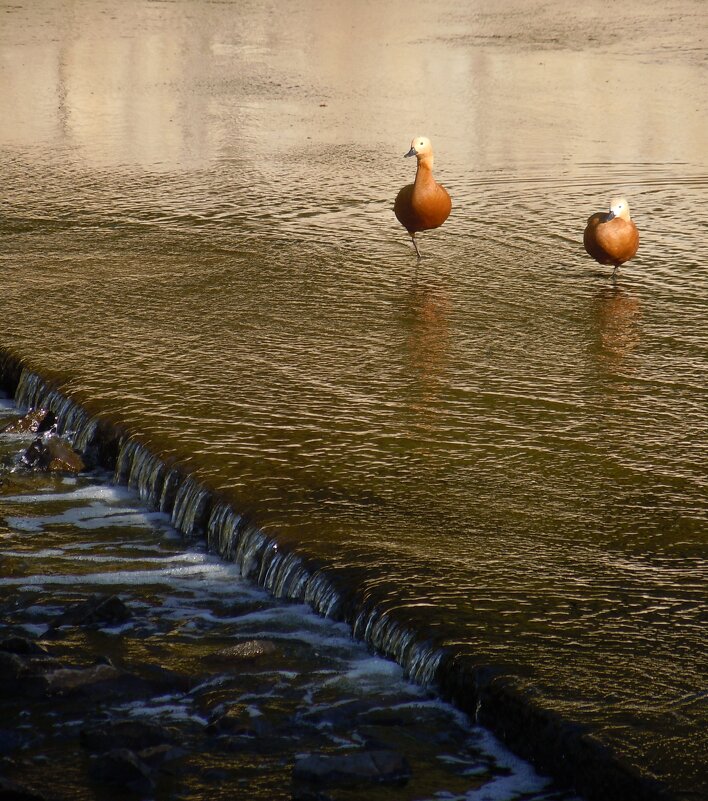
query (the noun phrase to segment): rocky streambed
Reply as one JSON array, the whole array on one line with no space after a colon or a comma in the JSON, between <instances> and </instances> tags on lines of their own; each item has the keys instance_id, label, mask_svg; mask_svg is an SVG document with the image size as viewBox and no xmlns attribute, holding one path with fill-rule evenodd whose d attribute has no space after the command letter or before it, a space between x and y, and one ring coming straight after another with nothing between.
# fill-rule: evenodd
<instances>
[{"instance_id":1,"label":"rocky streambed","mask_svg":"<svg viewBox=\"0 0 708 801\"><path fill-rule=\"evenodd\" d=\"M0 799L217 799L327 801L402 799L566 801L570 798L504 749L490 734L424 688L407 682L400 667L376 656L352 639L348 627L316 616L305 606L278 601L242 578L236 567L208 554L200 543L184 543L165 515L147 510L134 492L112 484L108 476L72 462L70 443L54 441L50 420L31 425L8 401L0 401L0 428L13 427L0 436Z\"/></svg>"}]
</instances>

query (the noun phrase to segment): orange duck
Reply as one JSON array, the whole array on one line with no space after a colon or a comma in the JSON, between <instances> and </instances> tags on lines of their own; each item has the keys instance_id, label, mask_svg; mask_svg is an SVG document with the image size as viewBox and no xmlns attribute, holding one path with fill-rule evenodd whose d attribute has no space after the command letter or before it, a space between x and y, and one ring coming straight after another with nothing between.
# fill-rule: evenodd
<instances>
[{"instance_id":1,"label":"orange duck","mask_svg":"<svg viewBox=\"0 0 708 801\"><path fill-rule=\"evenodd\" d=\"M634 257L637 252L639 244L639 233L637 227L631 219L628 202L623 196L611 200L609 213L599 212L592 215L588 220L584 233L584 245L588 254L601 264L614 266L615 272L620 265Z\"/></svg>"},{"instance_id":2,"label":"orange duck","mask_svg":"<svg viewBox=\"0 0 708 801\"><path fill-rule=\"evenodd\" d=\"M433 160L433 153L430 140L423 136L412 139L411 147L405 157L417 156L417 170L414 184L405 185L399 192L394 203L394 212L398 220L407 230L412 240L417 256L421 257L415 237L417 232L436 228L443 224L449 215L452 207L451 199L446 189L435 181L432 174Z\"/></svg>"}]
</instances>

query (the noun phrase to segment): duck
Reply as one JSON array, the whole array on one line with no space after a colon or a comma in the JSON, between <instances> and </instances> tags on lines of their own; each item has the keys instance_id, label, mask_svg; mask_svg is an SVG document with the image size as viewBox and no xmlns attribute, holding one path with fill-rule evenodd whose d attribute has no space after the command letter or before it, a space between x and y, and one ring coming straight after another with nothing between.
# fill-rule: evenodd
<instances>
[{"instance_id":1,"label":"duck","mask_svg":"<svg viewBox=\"0 0 708 801\"><path fill-rule=\"evenodd\" d=\"M602 265L614 265L613 276L622 264L630 260L636 255L639 244L639 232L636 225L631 219L629 205L625 197L616 197L611 200L609 212L597 212L588 219L583 239L585 249L589 255Z\"/></svg>"},{"instance_id":2,"label":"duck","mask_svg":"<svg viewBox=\"0 0 708 801\"><path fill-rule=\"evenodd\" d=\"M417 160L417 169L414 183L404 186L398 193L394 203L394 212L397 219L407 230L412 240L418 259L422 257L416 241L416 233L436 228L443 224L451 213L452 201L446 189L435 181L432 171L434 157L430 140L424 136L417 136L412 140L410 149L403 157L415 156Z\"/></svg>"}]
</instances>

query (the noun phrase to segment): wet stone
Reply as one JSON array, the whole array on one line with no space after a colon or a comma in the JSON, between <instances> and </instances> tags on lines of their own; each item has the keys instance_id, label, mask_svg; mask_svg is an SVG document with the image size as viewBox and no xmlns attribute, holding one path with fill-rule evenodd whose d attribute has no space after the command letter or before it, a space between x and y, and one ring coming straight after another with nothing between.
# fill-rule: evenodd
<instances>
[{"instance_id":1,"label":"wet stone","mask_svg":"<svg viewBox=\"0 0 708 801\"><path fill-rule=\"evenodd\" d=\"M245 662L251 662L267 656L271 656L279 653L278 647L273 643L267 640L255 639L239 643L217 651L205 656L205 662L226 667Z\"/></svg>"},{"instance_id":2,"label":"wet stone","mask_svg":"<svg viewBox=\"0 0 708 801\"><path fill-rule=\"evenodd\" d=\"M183 760L188 755L188 751L180 747L172 745L168 743L163 743L139 751L138 755L141 760L153 770L158 770L162 773L173 775L178 775L183 772Z\"/></svg>"},{"instance_id":3,"label":"wet stone","mask_svg":"<svg viewBox=\"0 0 708 801\"><path fill-rule=\"evenodd\" d=\"M83 728L80 733L80 741L83 747L92 752L104 752L122 748L138 751L157 747L171 749L174 738L171 732L162 726L142 721L125 720L113 722L104 722Z\"/></svg>"},{"instance_id":4,"label":"wet stone","mask_svg":"<svg viewBox=\"0 0 708 801\"><path fill-rule=\"evenodd\" d=\"M4 427L0 429L0 433L17 433L21 434L28 433L41 433L50 430L56 420L54 413L46 409L38 409L30 411L23 417L8 424Z\"/></svg>"},{"instance_id":5,"label":"wet stone","mask_svg":"<svg viewBox=\"0 0 708 801\"><path fill-rule=\"evenodd\" d=\"M132 613L118 596L114 595L108 596L94 595L85 601L72 605L50 624L48 631L50 633L63 626L80 626L97 625L108 626L121 624L131 618Z\"/></svg>"},{"instance_id":6,"label":"wet stone","mask_svg":"<svg viewBox=\"0 0 708 801\"><path fill-rule=\"evenodd\" d=\"M404 757L397 752L384 750L363 751L340 755L313 755L299 759L295 764L293 772L293 781L328 785L329 786L345 786L355 784L386 784L405 785L411 776L410 767Z\"/></svg>"},{"instance_id":7,"label":"wet stone","mask_svg":"<svg viewBox=\"0 0 708 801\"><path fill-rule=\"evenodd\" d=\"M65 668L46 673L43 677L47 693L53 694L58 693L65 694L83 690L88 686L111 681L122 676L121 671L110 665L101 664L86 668Z\"/></svg>"},{"instance_id":8,"label":"wet stone","mask_svg":"<svg viewBox=\"0 0 708 801\"><path fill-rule=\"evenodd\" d=\"M123 748L119 748L91 758L89 766L89 773L92 779L97 782L125 787L136 792L148 792L153 788L152 770L133 751Z\"/></svg>"},{"instance_id":9,"label":"wet stone","mask_svg":"<svg viewBox=\"0 0 708 801\"><path fill-rule=\"evenodd\" d=\"M51 797L29 786L18 783L2 777L0 777L0 801L50 801Z\"/></svg>"},{"instance_id":10,"label":"wet stone","mask_svg":"<svg viewBox=\"0 0 708 801\"><path fill-rule=\"evenodd\" d=\"M252 716L246 708L240 705L234 705L223 711L218 711L212 718L207 726L206 731L213 735L225 734L252 737L256 737L269 731L271 727L259 717Z\"/></svg>"},{"instance_id":11,"label":"wet stone","mask_svg":"<svg viewBox=\"0 0 708 801\"><path fill-rule=\"evenodd\" d=\"M18 655L41 656L49 656L49 652L42 646L32 641L22 637L15 636L4 639L0 642L0 651Z\"/></svg>"},{"instance_id":12,"label":"wet stone","mask_svg":"<svg viewBox=\"0 0 708 801\"><path fill-rule=\"evenodd\" d=\"M194 677L155 664L131 662L126 668L132 674L137 676L153 688L155 693L165 694L170 693L185 694L191 692L195 684Z\"/></svg>"},{"instance_id":13,"label":"wet stone","mask_svg":"<svg viewBox=\"0 0 708 801\"><path fill-rule=\"evenodd\" d=\"M30 469L52 472L58 472L79 473L86 469L82 458L71 446L69 442L57 436L46 435L34 440L28 448L23 452L21 460Z\"/></svg>"},{"instance_id":14,"label":"wet stone","mask_svg":"<svg viewBox=\"0 0 708 801\"><path fill-rule=\"evenodd\" d=\"M26 660L16 654L10 653L0 652L0 692L11 693L15 691L22 680L29 675L30 671Z\"/></svg>"},{"instance_id":15,"label":"wet stone","mask_svg":"<svg viewBox=\"0 0 708 801\"><path fill-rule=\"evenodd\" d=\"M0 755L8 755L24 747L27 743L29 738L27 735L12 729L1 728L0 731Z\"/></svg>"},{"instance_id":16,"label":"wet stone","mask_svg":"<svg viewBox=\"0 0 708 801\"><path fill-rule=\"evenodd\" d=\"M311 787L303 786L297 786L293 788L292 797L292 801L334 801L333 797L323 791L315 789Z\"/></svg>"}]
</instances>

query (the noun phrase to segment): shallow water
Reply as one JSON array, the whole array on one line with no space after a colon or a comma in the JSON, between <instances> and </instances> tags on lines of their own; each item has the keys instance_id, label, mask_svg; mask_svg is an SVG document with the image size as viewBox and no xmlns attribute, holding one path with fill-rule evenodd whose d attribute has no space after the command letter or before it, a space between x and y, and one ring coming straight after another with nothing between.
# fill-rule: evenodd
<instances>
[{"instance_id":1,"label":"shallow water","mask_svg":"<svg viewBox=\"0 0 708 801\"><path fill-rule=\"evenodd\" d=\"M486 662L500 663L568 717L587 723L635 765L666 780L678 793L705 792L705 665L706 395L706 201L705 10L700 2L589 4L465 4L333 4L305 2L287 10L263 3L47 3L2 8L0 158L5 201L0 219L4 344L68 379L67 390L91 409L124 421L156 450L182 460L273 533L328 562L399 619ZM412 178L413 166L401 158L415 133L429 134L436 151L436 174L453 195L453 214L442 229L422 236L420 265L390 210L397 189ZM583 221L619 191L627 195L641 233L640 252L614 282L581 251Z\"/></svg>"}]
</instances>

